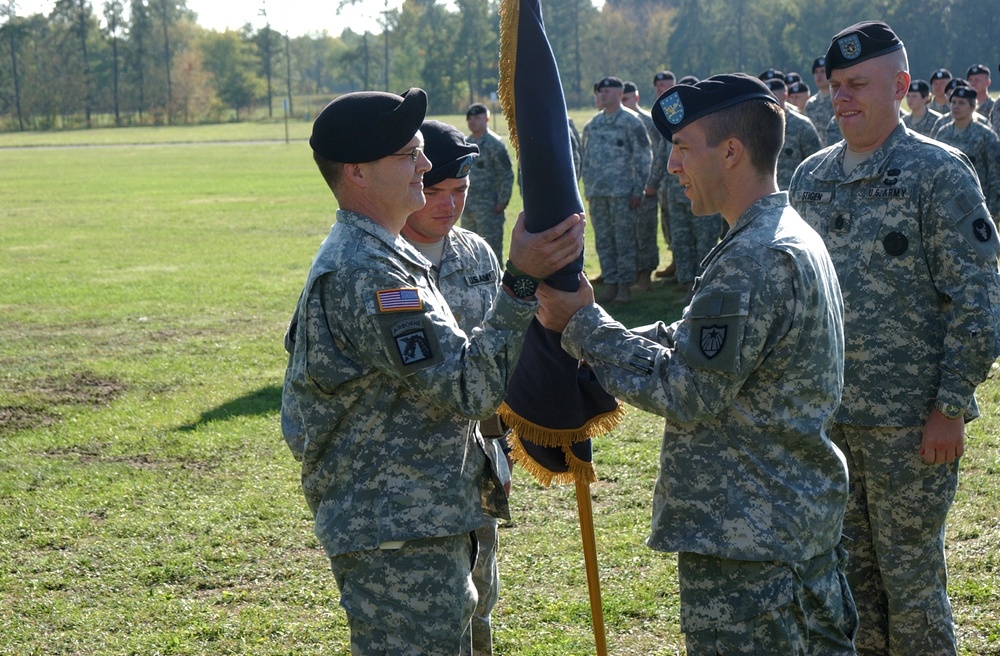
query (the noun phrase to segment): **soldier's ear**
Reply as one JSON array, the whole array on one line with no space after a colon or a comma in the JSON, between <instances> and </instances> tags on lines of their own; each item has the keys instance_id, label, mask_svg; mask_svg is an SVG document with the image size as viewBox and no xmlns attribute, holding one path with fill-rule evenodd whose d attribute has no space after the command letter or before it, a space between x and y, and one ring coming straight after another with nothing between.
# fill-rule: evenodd
<instances>
[{"instance_id":1,"label":"soldier's ear","mask_svg":"<svg viewBox=\"0 0 1000 656\"><path fill-rule=\"evenodd\" d=\"M734 137L730 137L723 142L723 166L727 169L734 169L746 156L746 150L744 144L738 139Z\"/></svg>"}]
</instances>

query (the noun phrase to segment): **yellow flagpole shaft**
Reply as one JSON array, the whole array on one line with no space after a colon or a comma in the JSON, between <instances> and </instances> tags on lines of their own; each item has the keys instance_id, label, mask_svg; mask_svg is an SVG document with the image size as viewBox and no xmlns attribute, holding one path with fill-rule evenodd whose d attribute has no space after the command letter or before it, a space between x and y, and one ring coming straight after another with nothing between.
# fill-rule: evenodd
<instances>
[{"instance_id":1,"label":"yellow flagpole shaft","mask_svg":"<svg viewBox=\"0 0 1000 656\"><path fill-rule=\"evenodd\" d=\"M585 564L592 615L595 643L598 656L607 656L607 650L603 610L601 596L594 525L589 482L577 475L576 482L576 492L579 514Z\"/></svg>"}]
</instances>

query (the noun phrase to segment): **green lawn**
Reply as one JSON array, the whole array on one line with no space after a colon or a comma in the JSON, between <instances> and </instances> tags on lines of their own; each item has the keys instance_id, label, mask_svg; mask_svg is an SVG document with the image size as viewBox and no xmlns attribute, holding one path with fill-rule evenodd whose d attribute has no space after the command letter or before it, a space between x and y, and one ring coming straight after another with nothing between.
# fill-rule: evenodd
<instances>
[{"instance_id":1,"label":"green lawn","mask_svg":"<svg viewBox=\"0 0 1000 656\"><path fill-rule=\"evenodd\" d=\"M0 457L0 654L344 654L348 637L332 575L315 539L298 484L298 470L279 434L278 412L285 359L281 338L312 258L332 219L334 202L311 163L306 124L298 125L287 145L281 123L1 136L0 165ZM592 488L610 653L655 655L682 654L674 558L645 548L662 421L633 408L621 428L594 443L600 481ZM497 654L545 656L594 653L573 488L541 489L517 471L512 521L502 526L500 563L504 587L494 616ZM952 595L965 655L1000 655L1000 508L997 410L1000 387L991 379L979 393L986 417L972 425L960 492L949 531ZM675 319L680 311L678 291L661 283L618 315L628 325ZM120 143L108 148L34 148L21 146ZM462 126L461 116L444 118Z\"/></svg>"}]
</instances>

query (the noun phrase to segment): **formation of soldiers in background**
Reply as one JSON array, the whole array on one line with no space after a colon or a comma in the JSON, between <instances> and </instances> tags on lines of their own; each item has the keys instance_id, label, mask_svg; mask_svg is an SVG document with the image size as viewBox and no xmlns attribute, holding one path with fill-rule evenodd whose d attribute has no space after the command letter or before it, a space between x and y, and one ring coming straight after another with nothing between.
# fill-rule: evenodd
<instances>
[{"instance_id":1,"label":"formation of soldiers in background","mask_svg":"<svg viewBox=\"0 0 1000 656\"><path fill-rule=\"evenodd\" d=\"M672 145L660 136L648 111L641 107L637 85L609 75L594 84L594 103L598 111L579 133L570 118L571 139L578 176L582 178L601 271L591 282L604 284L596 300L601 303L629 303L633 293L650 291L653 278L677 285L690 301L694 279L700 274L700 263L725 233L726 224L722 217L695 217L677 176L666 169ZM962 150L975 167L993 219L1000 216L1000 103L989 97L990 69L981 63L970 66L962 79L943 67L932 72L928 80L913 78L905 98L909 113L902 112L902 120L909 129ZM768 69L759 75L786 111L786 133L777 171L779 189L786 190L796 167L810 155L841 140L826 72L825 57L813 60L812 75L815 93L799 73ZM510 199L514 177L511 163L500 137L488 129L489 108L477 102L466 110L471 142L478 144L482 153L471 174L469 198L462 224L485 238L502 262L504 211ZM696 76L677 77L665 69L652 76L658 98L676 84L695 84ZM673 258L667 266L659 268L658 227Z\"/></svg>"}]
</instances>

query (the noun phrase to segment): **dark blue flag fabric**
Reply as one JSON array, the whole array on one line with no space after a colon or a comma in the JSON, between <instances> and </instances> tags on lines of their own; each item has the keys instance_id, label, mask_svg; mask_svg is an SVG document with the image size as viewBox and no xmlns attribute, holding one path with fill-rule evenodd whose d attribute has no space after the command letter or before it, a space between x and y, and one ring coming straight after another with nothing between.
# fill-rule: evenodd
<instances>
[{"instance_id":1,"label":"dark blue flag fabric","mask_svg":"<svg viewBox=\"0 0 1000 656\"><path fill-rule=\"evenodd\" d=\"M571 214L584 212L572 158L569 126L562 87L555 60L547 39L538 0L503 0L500 7L501 21L499 99L509 127L511 141L517 151L520 165L526 229L538 233L555 225ZM518 365L512 376L500 414L512 431L510 438L513 457L543 485L596 480L590 439L611 431L621 420L624 412L618 401L601 387L591 369L561 350L559 333L548 331L535 320L529 328ZM545 281L553 287L567 291L577 290L583 265L582 256Z\"/></svg>"}]
</instances>

